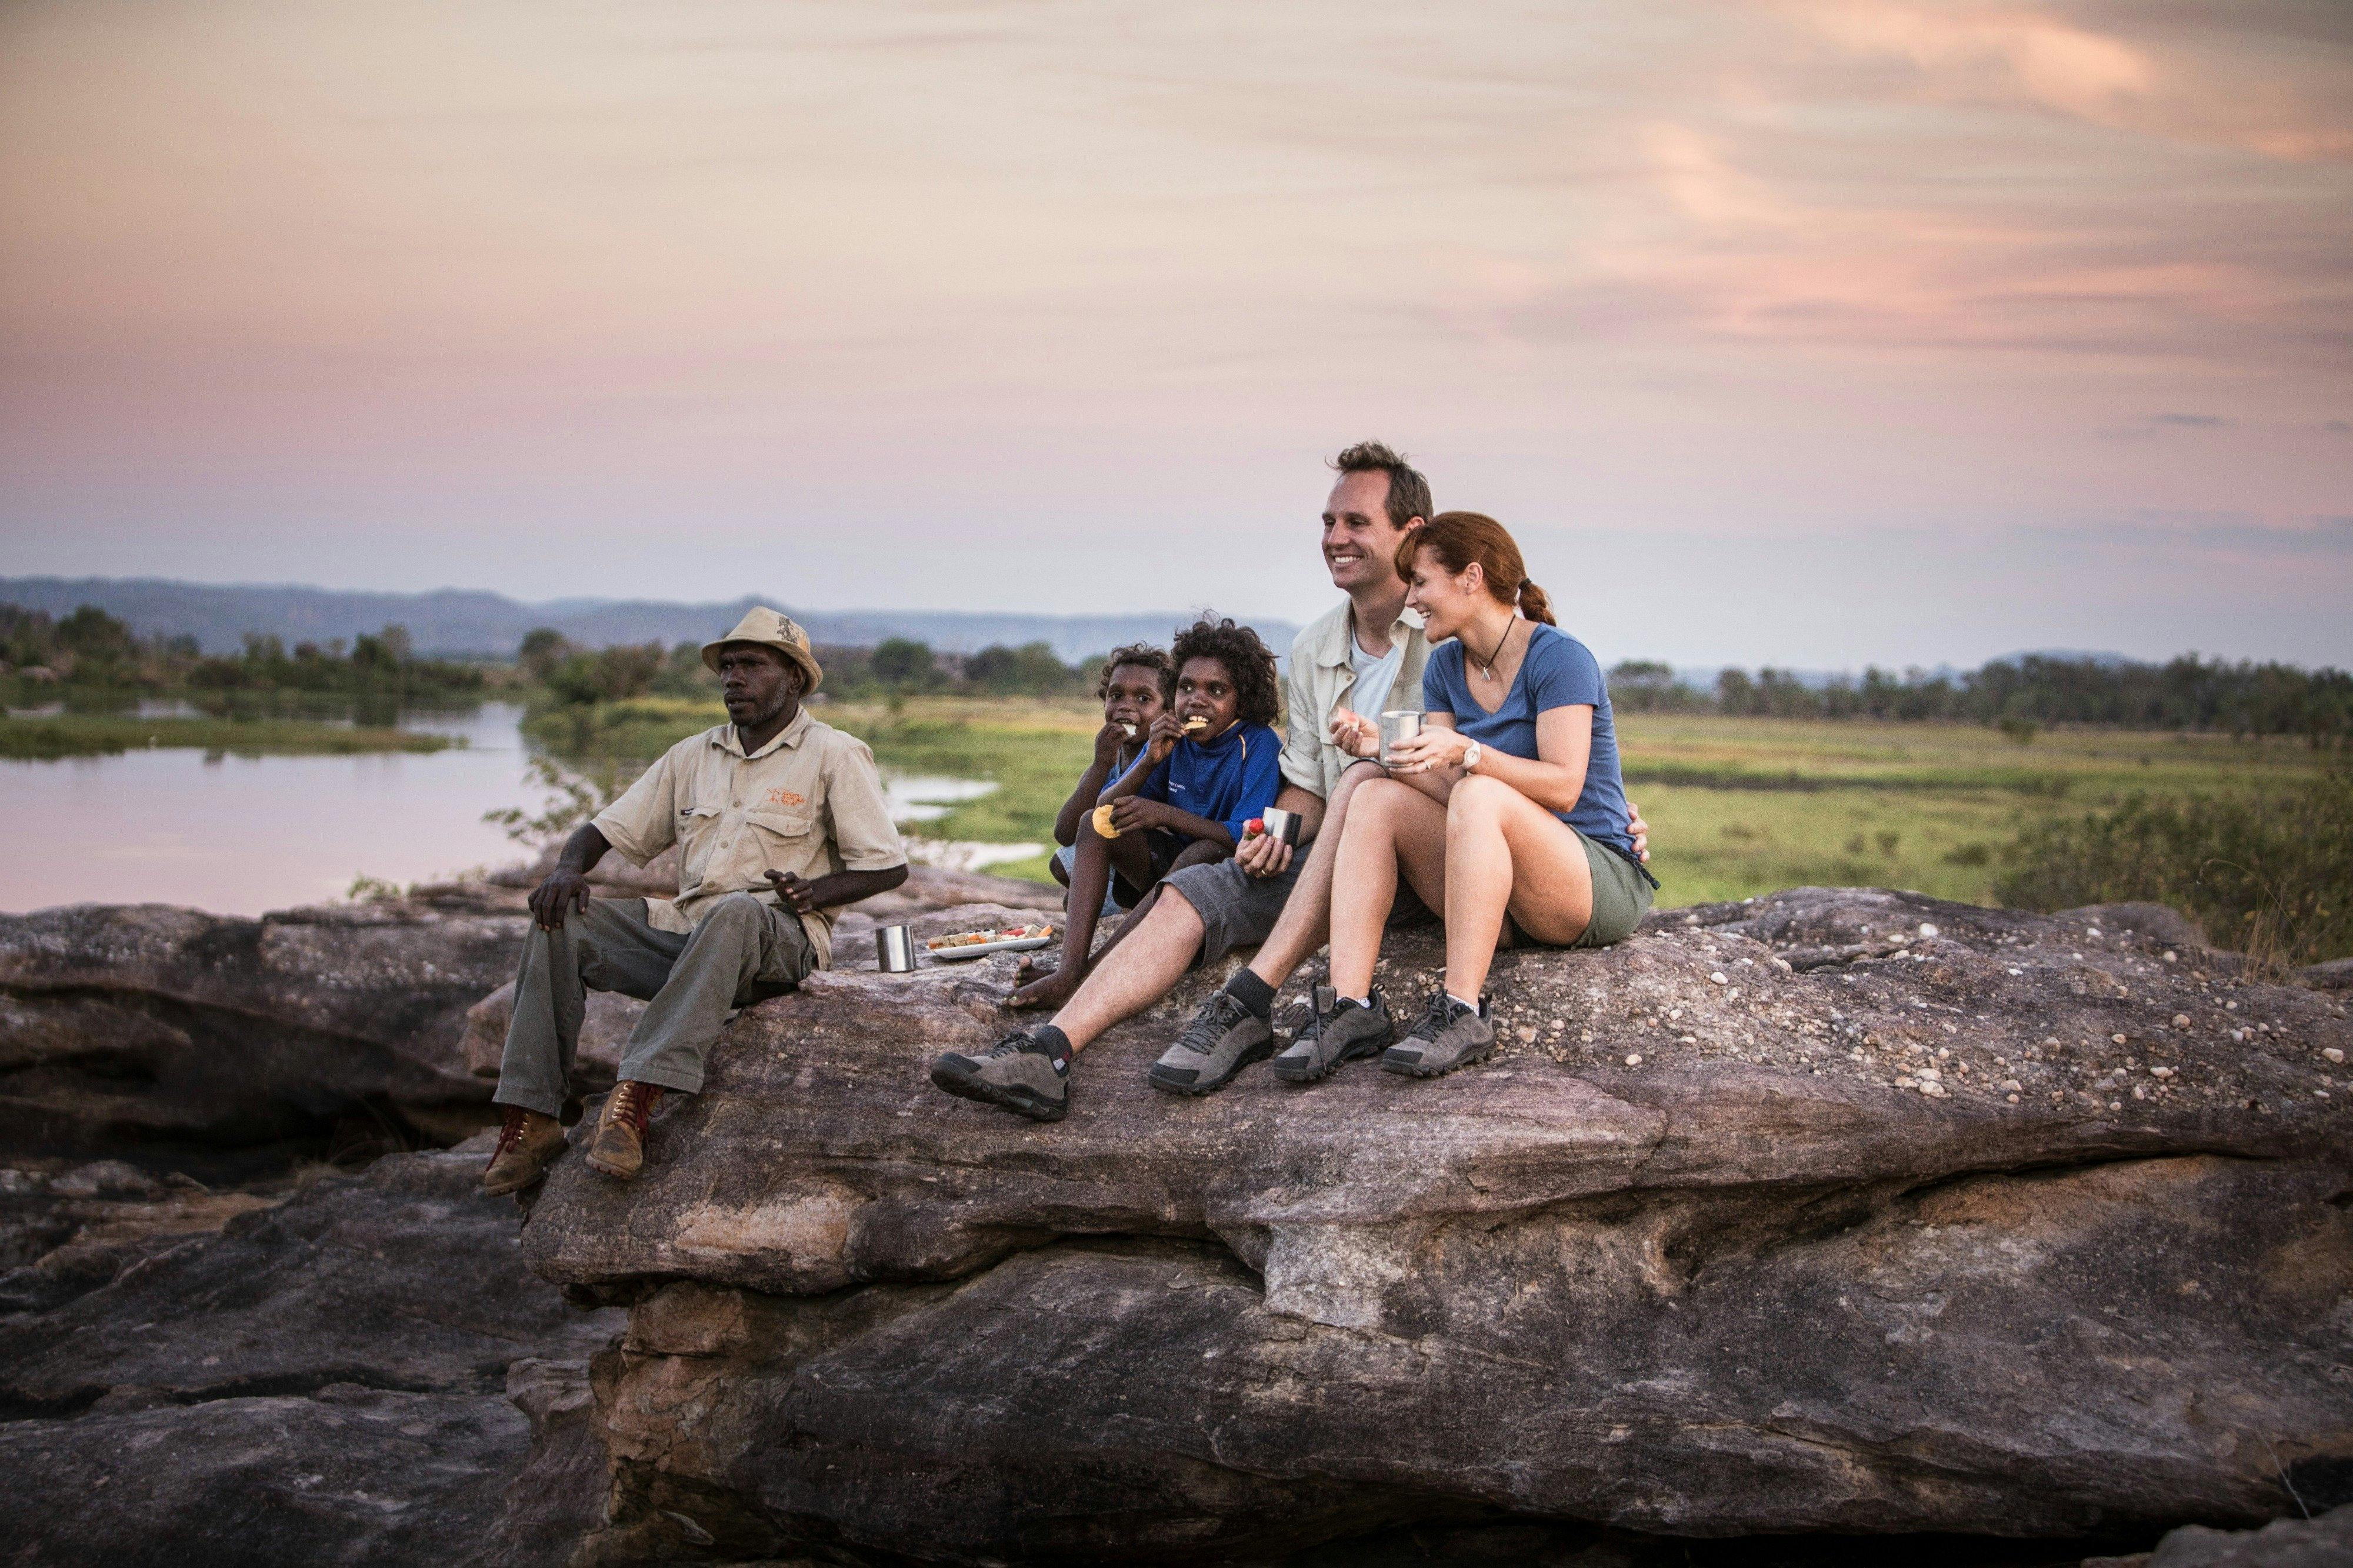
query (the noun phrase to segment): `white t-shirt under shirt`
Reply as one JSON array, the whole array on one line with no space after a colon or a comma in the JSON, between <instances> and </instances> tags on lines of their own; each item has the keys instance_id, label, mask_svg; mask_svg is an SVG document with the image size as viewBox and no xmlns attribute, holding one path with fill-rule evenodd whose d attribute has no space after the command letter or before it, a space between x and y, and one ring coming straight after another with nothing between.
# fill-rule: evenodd
<instances>
[{"instance_id":1,"label":"white t-shirt under shirt","mask_svg":"<svg viewBox=\"0 0 2353 1568\"><path fill-rule=\"evenodd\" d=\"M1352 711L1377 721L1389 698L1404 656L1406 639L1393 635L1388 653L1377 658L1361 647L1352 628L1348 644L1349 660L1355 678L1346 704Z\"/></svg>"}]
</instances>

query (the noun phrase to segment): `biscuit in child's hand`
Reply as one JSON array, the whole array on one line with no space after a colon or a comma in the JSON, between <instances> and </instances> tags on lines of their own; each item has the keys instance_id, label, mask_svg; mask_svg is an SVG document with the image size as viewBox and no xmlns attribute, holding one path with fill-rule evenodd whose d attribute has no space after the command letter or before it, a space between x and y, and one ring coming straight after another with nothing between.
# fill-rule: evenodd
<instances>
[{"instance_id":1,"label":"biscuit in child's hand","mask_svg":"<svg viewBox=\"0 0 2353 1568\"><path fill-rule=\"evenodd\" d=\"M1189 734L1208 727L1209 721L1205 717L1196 716L1187 720L1182 727L1185 733Z\"/></svg>"},{"instance_id":2,"label":"biscuit in child's hand","mask_svg":"<svg viewBox=\"0 0 2353 1568\"><path fill-rule=\"evenodd\" d=\"M1113 805L1105 804L1094 808L1092 815L1094 826L1099 836L1107 839L1120 837L1120 831L1113 823Z\"/></svg>"}]
</instances>

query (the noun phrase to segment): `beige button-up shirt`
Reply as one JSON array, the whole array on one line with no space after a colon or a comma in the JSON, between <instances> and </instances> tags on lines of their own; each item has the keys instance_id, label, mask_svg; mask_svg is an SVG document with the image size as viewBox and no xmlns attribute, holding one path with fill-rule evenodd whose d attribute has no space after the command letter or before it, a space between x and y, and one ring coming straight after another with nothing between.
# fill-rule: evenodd
<instances>
[{"instance_id":1,"label":"beige button-up shirt","mask_svg":"<svg viewBox=\"0 0 2353 1568\"><path fill-rule=\"evenodd\" d=\"M776 900L767 869L811 879L842 870L881 870L906 863L871 752L865 743L813 719L804 708L779 735L748 756L734 725L726 723L678 742L593 822L617 851L640 867L674 843L681 845L680 891L675 902L649 900L649 921L659 929L689 931L717 898L742 890ZM829 966L832 910L815 910L800 915L822 968Z\"/></svg>"},{"instance_id":2,"label":"beige button-up shirt","mask_svg":"<svg viewBox=\"0 0 2353 1568\"><path fill-rule=\"evenodd\" d=\"M1350 658L1353 603L1345 600L1301 631L1292 647L1286 672L1286 740L1280 764L1285 780L1330 801L1341 775L1356 760L1329 739L1329 714L1344 704L1376 721L1382 710L1422 710L1422 679L1430 651L1419 615L1406 609L1388 631L1393 643L1402 641L1405 650L1389 692L1377 704L1350 697L1356 678Z\"/></svg>"}]
</instances>

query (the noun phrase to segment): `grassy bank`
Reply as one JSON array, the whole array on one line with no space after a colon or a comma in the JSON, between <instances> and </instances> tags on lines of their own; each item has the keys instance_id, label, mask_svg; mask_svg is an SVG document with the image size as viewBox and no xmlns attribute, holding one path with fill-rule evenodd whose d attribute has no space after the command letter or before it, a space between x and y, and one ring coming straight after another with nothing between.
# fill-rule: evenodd
<instances>
[{"instance_id":1,"label":"grassy bank","mask_svg":"<svg viewBox=\"0 0 2353 1568\"><path fill-rule=\"evenodd\" d=\"M1740 898L1800 883L1888 885L1968 902L1993 903L2004 850L2028 827L2116 805L2136 793L2166 799L2197 793L2276 792L2315 776L2318 765L2310 749L2291 742L2236 742L2221 736L2105 731L2045 731L2023 746L1996 731L1972 725L1627 715L1620 725L1629 790L1653 825L1655 862L1670 904Z\"/></svg>"},{"instance_id":2,"label":"grassy bank","mask_svg":"<svg viewBox=\"0 0 2353 1568\"><path fill-rule=\"evenodd\" d=\"M38 718L0 718L0 759L45 760L122 753L133 750L179 748L244 756L272 754L345 754L384 752L433 752L463 742L450 737L406 731L392 728L361 727L295 720L195 717L146 718L119 714L69 712Z\"/></svg>"},{"instance_id":3,"label":"grassy bank","mask_svg":"<svg viewBox=\"0 0 2353 1568\"><path fill-rule=\"evenodd\" d=\"M2005 849L2028 827L2115 805L2137 793L2158 798L2286 789L2317 773L2316 756L2299 742L2110 731L2043 731L2026 744L1978 725L1730 718L1709 715L1625 715L1620 722L1630 790L1653 825L1656 864L1669 905L1746 897L1808 882L1893 885L1968 902L1992 903ZM1088 758L1098 710L1087 700L917 699L894 710L879 703L828 704L821 717L866 739L886 768L997 780L997 792L959 807L924 831L949 838L1048 842L1053 815ZM531 721L533 738L567 755L651 757L681 735L723 721L717 704L649 699L601 708L585 720L553 711ZM1042 878L1043 858L1006 870Z\"/></svg>"}]
</instances>

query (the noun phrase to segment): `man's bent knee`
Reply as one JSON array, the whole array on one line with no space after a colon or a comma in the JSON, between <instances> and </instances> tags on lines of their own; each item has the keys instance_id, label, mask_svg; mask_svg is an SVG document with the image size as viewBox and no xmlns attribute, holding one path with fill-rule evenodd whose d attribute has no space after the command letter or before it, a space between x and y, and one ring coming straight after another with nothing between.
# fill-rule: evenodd
<instances>
[{"instance_id":1,"label":"man's bent knee","mask_svg":"<svg viewBox=\"0 0 2353 1568\"><path fill-rule=\"evenodd\" d=\"M1164 881L1158 887L1159 896L1144 917L1145 929L1164 929L1173 935L1188 930L1198 942L1200 933L1206 931L1206 921L1178 884Z\"/></svg>"}]
</instances>

